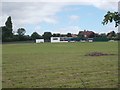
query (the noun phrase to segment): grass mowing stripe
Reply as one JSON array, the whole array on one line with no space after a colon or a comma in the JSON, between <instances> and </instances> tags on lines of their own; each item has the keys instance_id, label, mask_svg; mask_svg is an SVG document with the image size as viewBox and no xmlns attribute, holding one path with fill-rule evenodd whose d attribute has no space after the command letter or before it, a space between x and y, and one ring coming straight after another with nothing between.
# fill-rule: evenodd
<instances>
[{"instance_id":1,"label":"grass mowing stripe","mask_svg":"<svg viewBox=\"0 0 120 90\"><path fill-rule=\"evenodd\" d=\"M76 88L81 87L98 88L96 87L108 88L117 87L118 77L118 47L116 42L95 42L91 43L52 43L32 44L4 44L3 47L3 76L3 88L15 88L19 87L30 88L36 88L42 87L40 88L49 87L67 87ZM95 51L106 53L117 54L113 56L104 56L96 57L86 56L84 55L90 52L94 52ZM84 86L83 84L84 81Z\"/></svg>"}]
</instances>

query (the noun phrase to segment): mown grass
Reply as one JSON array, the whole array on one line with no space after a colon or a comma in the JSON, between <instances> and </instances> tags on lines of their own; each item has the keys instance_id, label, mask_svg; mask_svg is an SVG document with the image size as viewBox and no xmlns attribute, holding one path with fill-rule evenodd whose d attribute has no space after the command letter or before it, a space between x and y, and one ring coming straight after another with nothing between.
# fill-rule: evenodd
<instances>
[{"instance_id":1,"label":"mown grass","mask_svg":"<svg viewBox=\"0 0 120 90\"><path fill-rule=\"evenodd\" d=\"M3 50L2 57L2 61L3 79L2 84L3 88L114 88L118 86L118 46L117 42L95 42L93 43L51 43L31 44L4 44L2 50ZM94 52L95 51L111 54L115 54L117 55L107 56L93 56L95 57L89 56L85 56L85 54L90 52Z\"/></svg>"}]
</instances>

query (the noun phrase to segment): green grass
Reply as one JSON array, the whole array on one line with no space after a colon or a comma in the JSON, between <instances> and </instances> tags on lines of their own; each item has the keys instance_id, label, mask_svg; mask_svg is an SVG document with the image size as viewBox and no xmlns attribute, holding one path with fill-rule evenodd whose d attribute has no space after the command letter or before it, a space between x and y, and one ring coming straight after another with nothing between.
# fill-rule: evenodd
<instances>
[{"instance_id":1,"label":"green grass","mask_svg":"<svg viewBox=\"0 0 120 90\"><path fill-rule=\"evenodd\" d=\"M48 88L46 87L53 88L85 88L83 87L90 88L114 88L118 86L118 46L117 42L95 42L93 43L51 43L31 44L4 44L2 50L3 48L2 66L3 71L2 72L3 76L3 80L2 82L3 88ZM86 56L84 55L90 52L94 52L95 51L111 54L115 54L117 55L109 56L98 56L100 57L95 56L95 57L90 56Z\"/></svg>"}]
</instances>

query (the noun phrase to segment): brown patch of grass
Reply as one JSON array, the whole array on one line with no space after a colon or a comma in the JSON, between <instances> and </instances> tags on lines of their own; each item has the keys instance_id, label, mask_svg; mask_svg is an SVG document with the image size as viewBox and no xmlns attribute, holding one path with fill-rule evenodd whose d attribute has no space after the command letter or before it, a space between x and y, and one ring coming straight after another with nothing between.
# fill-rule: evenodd
<instances>
[{"instance_id":1,"label":"brown patch of grass","mask_svg":"<svg viewBox=\"0 0 120 90\"><path fill-rule=\"evenodd\" d=\"M86 56L105 56L114 55L116 54L111 54L99 52L91 52L85 55Z\"/></svg>"}]
</instances>

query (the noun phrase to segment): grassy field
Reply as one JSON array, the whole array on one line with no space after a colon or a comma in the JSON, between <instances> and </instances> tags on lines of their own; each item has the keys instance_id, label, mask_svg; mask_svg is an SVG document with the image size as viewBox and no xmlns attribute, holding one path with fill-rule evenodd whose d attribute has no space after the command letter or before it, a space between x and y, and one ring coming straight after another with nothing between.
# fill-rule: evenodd
<instances>
[{"instance_id":1,"label":"grassy field","mask_svg":"<svg viewBox=\"0 0 120 90\"><path fill-rule=\"evenodd\" d=\"M27 44L4 44L2 48L3 51L2 56L2 70L3 78L2 82L3 88L55 88L114 88L118 86L118 54L118 46L117 42L95 42L93 43L49 43L33 44L35 43ZM85 54L96 51L110 54L115 54L117 55L105 56L85 56Z\"/></svg>"}]
</instances>

